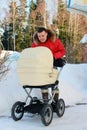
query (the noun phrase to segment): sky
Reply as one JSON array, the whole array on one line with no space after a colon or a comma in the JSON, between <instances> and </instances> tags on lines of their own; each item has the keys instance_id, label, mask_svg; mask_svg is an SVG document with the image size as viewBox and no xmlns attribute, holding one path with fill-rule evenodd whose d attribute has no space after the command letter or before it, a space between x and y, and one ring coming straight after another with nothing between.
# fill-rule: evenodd
<instances>
[{"instance_id":1,"label":"sky","mask_svg":"<svg viewBox=\"0 0 87 130\"><path fill-rule=\"evenodd\" d=\"M52 1L54 0L46 0L47 6L47 10L52 13L48 13L50 14L50 20L48 21L52 22L52 15L57 11L57 0ZM5 19L6 15L6 11L7 13L8 11L9 2L12 0L3 0L5 1L1 0L0 1L0 6L1 4L0 13L0 17L2 21L4 17ZM28 5L29 3L29 2L32 0L28 0ZM18 4L18 0L14 0L12 1L17 1ZM37 1L35 0L34 0L35 2ZM56 4L54 4L55 2Z\"/></svg>"},{"instance_id":2,"label":"sky","mask_svg":"<svg viewBox=\"0 0 87 130\"><path fill-rule=\"evenodd\" d=\"M1 20L6 17L6 12L8 12L9 6L9 2L11 2L12 0L0 0L0 6L1 4L0 9L0 18ZM14 0L13 1L17 1L18 3L18 0Z\"/></svg>"},{"instance_id":3,"label":"sky","mask_svg":"<svg viewBox=\"0 0 87 130\"><path fill-rule=\"evenodd\" d=\"M65 101L65 105L71 107L66 107L64 115L60 119L54 112L52 123L47 127L42 124L40 116L36 115L31 116L29 113L25 113L23 117L20 121L15 122L11 117L11 109L13 104L17 101L24 101L27 95L26 94L22 87L21 87L19 83L17 71L16 72L17 66L17 62L20 56L21 55L17 52L9 52L10 54L6 63L5 62L5 66L6 68L9 64L9 70L6 74L1 77L1 74L0 77L0 129L9 130L24 130L26 127L26 130L32 129L33 130L37 130L35 129L42 130L54 130L52 129L59 130L87 130L87 65L86 63L78 64L72 64L66 63L61 72L58 79L59 81L59 87L60 93L59 98L61 98ZM38 91L34 89L32 95L34 95L38 97L38 99L41 95L40 94L40 90L38 90ZM5 51L4 50L1 56L0 54L0 58L3 57ZM81 105L76 105L78 103ZM58 67L58 71L60 70Z\"/></svg>"},{"instance_id":4,"label":"sky","mask_svg":"<svg viewBox=\"0 0 87 130\"><path fill-rule=\"evenodd\" d=\"M3 0L5 1L1 0L0 1L0 6L1 4L0 9L0 17L1 19L4 18L7 10L8 6L10 0Z\"/></svg>"},{"instance_id":5,"label":"sky","mask_svg":"<svg viewBox=\"0 0 87 130\"><path fill-rule=\"evenodd\" d=\"M47 10L49 11L50 17L49 15L50 21L49 19L50 23L52 23L52 17L55 12L57 12L57 8L58 4L57 1L59 0L46 0L47 6ZM1 0L0 0L0 4L1 6L0 11L0 15L1 21L5 16L6 18L6 13L8 10L8 6L10 1L12 1L12 0L3 0L5 1ZM76 0L71 0L70 6L71 5L73 5L75 1ZM28 1L28 5L31 0L26 0ZM18 0L14 0L13 1L17 1L18 4ZM35 0L34 0L35 2L37 1ZM64 1L66 0L62 0ZM55 3L56 3L56 4L55 5Z\"/></svg>"}]
</instances>

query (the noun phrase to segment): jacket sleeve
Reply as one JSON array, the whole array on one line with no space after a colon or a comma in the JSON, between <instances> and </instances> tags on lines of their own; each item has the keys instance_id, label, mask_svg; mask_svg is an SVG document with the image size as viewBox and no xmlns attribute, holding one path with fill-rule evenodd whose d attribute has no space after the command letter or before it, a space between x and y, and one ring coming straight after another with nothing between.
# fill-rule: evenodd
<instances>
[{"instance_id":1,"label":"jacket sleeve","mask_svg":"<svg viewBox=\"0 0 87 130\"><path fill-rule=\"evenodd\" d=\"M57 59L62 58L65 54L65 49L62 43L59 39L57 39L55 40L56 50L54 54L53 54L55 59Z\"/></svg>"}]
</instances>

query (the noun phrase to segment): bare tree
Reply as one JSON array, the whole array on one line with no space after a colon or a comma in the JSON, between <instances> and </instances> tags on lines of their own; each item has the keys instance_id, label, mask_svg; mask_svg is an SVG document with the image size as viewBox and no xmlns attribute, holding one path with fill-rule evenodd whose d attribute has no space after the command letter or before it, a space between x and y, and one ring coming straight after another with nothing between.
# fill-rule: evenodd
<instances>
[{"instance_id":1,"label":"bare tree","mask_svg":"<svg viewBox=\"0 0 87 130\"><path fill-rule=\"evenodd\" d=\"M8 71L9 69L9 65L11 64L9 64L6 66L5 64L8 59L9 54L10 53L6 51L6 53L5 51L3 55L3 52L1 50L0 55L0 81L4 75L5 77L5 75Z\"/></svg>"}]
</instances>

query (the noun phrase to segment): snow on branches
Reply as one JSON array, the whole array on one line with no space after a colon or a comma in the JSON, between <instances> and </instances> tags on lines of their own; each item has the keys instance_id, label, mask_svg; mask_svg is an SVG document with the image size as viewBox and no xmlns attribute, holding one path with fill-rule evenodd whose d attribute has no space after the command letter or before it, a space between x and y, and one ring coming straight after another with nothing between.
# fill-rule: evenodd
<instances>
[{"instance_id":1,"label":"snow on branches","mask_svg":"<svg viewBox=\"0 0 87 130\"><path fill-rule=\"evenodd\" d=\"M0 54L0 81L4 75L8 72L9 68L9 64L6 66L5 64L8 58L9 54L9 52L7 51L1 51Z\"/></svg>"}]
</instances>

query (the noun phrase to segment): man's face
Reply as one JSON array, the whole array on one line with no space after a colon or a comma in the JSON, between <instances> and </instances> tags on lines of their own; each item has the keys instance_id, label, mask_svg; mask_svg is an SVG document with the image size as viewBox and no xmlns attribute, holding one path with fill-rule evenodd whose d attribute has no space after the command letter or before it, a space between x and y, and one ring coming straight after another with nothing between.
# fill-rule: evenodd
<instances>
[{"instance_id":1,"label":"man's face","mask_svg":"<svg viewBox=\"0 0 87 130\"><path fill-rule=\"evenodd\" d=\"M43 31L39 33L37 33L37 34L39 41L43 43L47 40L47 32Z\"/></svg>"}]
</instances>

